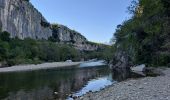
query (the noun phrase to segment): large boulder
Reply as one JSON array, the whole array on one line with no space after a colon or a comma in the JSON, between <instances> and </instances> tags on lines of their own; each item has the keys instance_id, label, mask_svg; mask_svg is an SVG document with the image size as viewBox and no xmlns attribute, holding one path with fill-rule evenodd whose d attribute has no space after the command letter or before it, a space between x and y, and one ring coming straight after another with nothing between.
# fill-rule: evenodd
<instances>
[{"instance_id":1,"label":"large boulder","mask_svg":"<svg viewBox=\"0 0 170 100\"><path fill-rule=\"evenodd\" d=\"M122 51L118 51L120 52L115 53L114 58L110 63L110 68L111 68L113 72L112 76L115 80L120 81L121 81L128 78L129 76L130 78L130 63L128 55L124 52Z\"/></svg>"},{"instance_id":2,"label":"large boulder","mask_svg":"<svg viewBox=\"0 0 170 100\"><path fill-rule=\"evenodd\" d=\"M130 63L128 55L124 52L122 51L120 51L114 54L116 55L114 56L112 61L110 63L110 68L113 69L123 69L121 68L126 69L130 69Z\"/></svg>"}]
</instances>

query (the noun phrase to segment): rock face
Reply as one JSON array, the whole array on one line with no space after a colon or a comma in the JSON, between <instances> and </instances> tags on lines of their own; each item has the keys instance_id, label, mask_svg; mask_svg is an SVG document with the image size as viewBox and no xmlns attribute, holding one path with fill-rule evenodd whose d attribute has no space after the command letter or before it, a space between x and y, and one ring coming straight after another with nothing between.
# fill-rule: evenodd
<instances>
[{"instance_id":1,"label":"rock face","mask_svg":"<svg viewBox=\"0 0 170 100\"><path fill-rule=\"evenodd\" d=\"M92 51L97 50L103 47L101 45L91 44L90 44L87 42L84 43L79 43L73 44L76 49L78 49L82 51L82 50L87 51Z\"/></svg>"},{"instance_id":2,"label":"rock face","mask_svg":"<svg viewBox=\"0 0 170 100\"><path fill-rule=\"evenodd\" d=\"M128 55L124 52L122 51L117 51L114 56L112 60L109 65L112 70L114 74L113 73L113 77L122 77L122 79L126 79L130 74L130 68L131 64L130 64ZM120 76L117 76L118 75Z\"/></svg>"},{"instance_id":3,"label":"rock face","mask_svg":"<svg viewBox=\"0 0 170 100\"><path fill-rule=\"evenodd\" d=\"M6 31L10 33L11 35L11 37L17 37L21 39L28 37L35 39L48 39L52 34L52 32L50 28L50 25L46 20L41 14L42 13L38 12L28 0L0 0L0 26L2 29L2 31Z\"/></svg>"},{"instance_id":4,"label":"rock face","mask_svg":"<svg viewBox=\"0 0 170 100\"><path fill-rule=\"evenodd\" d=\"M52 25L46 21L46 20L38 10L34 8L32 4L28 1L30 0L0 0L0 28L2 31L6 31L10 33L11 38L13 38L17 37L20 39L29 38L27 37L34 39L46 39L46 40L50 38L54 39L57 42L62 43L71 44L76 48L80 50L96 50L100 47L99 46L93 43L88 42L88 40L78 32L74 31L63 25L57 25L59 24Z\"/></svg>"},{"instance_id":5,"label":"rock face","mask_svg":"<svg viewBox=\"0 0 170 100\"><path fill-rule=\"evenodd\" d=\"M51 25L52 29L52 36L54 40L54 41L62 43L72 44L75 48L81 50L89 51L98 50L96 49L100 48L100 46L95 44L95 43L90 42L80 33L74 30L72 30L67 27L63 25L55 24L53 24Z\"/></svg>"},{"instance_id":6,"label":"rock face","mask_svg":"<svg viewBox=\"0 0 170 100\"><path fill-rule=\"evenodd\" d=\"M129 68L130 69L129 57L127 56L125 52L121 51L119 51L115 53L114 58L110 63L110 68L114 69L119 68L120 69Z\"/></svg>"},{"instance_id":7,"label":"rock face","mask_svg":"<svg viewBox=\"0 0 170 100\"><path fill-rule=\"evenodd\" d=\"M82 43L88 40L78 32L75 31L70 29L67 27L63 25L55 24L53 24L52 27L53 33L53 37L54 37L56 41L61 42L67 42L78 43Z\"/></svg>"}]
</instances>

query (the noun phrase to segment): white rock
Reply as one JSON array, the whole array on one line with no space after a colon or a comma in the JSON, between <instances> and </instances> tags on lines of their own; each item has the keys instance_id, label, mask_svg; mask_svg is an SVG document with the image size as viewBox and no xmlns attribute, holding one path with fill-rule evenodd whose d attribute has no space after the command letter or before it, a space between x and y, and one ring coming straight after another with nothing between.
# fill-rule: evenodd
<instances>
[{"instance_id":1,"label":"white rock","mask_svg":"<svg viewBox=\"0 0 170 100\"><path fill-rule=\"evenodd\" d=\"M143 65L134 66L136 67L131 67L131 70L135 72L143 72L147 69L146 68L145 64L141 64Z\"/></svg>"},{"instance_id":2,"label":"white rock","mask_svg":"<svg viewBox=\"0 0 170 100\"><path fill-rule=\"evenodd\" d=\"M144 85L147 85L149 83L144 83Z\"/></svg>"},{"instance_id":3,"label":"white rock","mask_svg":"<svg viewBox=\"0 0 170 100\"><path fill-rule=\"evenodd\" d=\"M53 93L57 95L58 93L59 92L55 92Z\"/></svg>"}]
</instances>

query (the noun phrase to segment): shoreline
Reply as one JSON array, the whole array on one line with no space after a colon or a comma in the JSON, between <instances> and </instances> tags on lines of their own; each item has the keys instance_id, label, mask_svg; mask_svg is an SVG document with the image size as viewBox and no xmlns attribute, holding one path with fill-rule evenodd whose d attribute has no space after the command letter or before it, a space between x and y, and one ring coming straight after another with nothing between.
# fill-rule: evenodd
<instances>
[{"instance_id":1,"label":"shoreline","mask_svg":"<svg viewBox=\"0 0 170 100\"><path fill-rule=\"evenodd\" d=\"M22 65L18 65L9 67L0 68L0 73L17 72L30 71L45 69L49 69L58 68L66 67L75 66L80 64L83 62L51 62L53 63L49 63L35 64Z\"/></svg>"},{"instance_id":2,"label":"shoreline","mask_svg":"<svg viewBox=\"0 0 170 100\"><path fill-rule=\"evenodd\" d=\"M160 69L158 67L158 71L162 72L163 74L159 76L155 77L147 77L136 79L129 79L115 84L111 85L100 91L96 92L90 92L76 99L77 100L170 100L170 68Z\"/></svg>"}]
</instances>

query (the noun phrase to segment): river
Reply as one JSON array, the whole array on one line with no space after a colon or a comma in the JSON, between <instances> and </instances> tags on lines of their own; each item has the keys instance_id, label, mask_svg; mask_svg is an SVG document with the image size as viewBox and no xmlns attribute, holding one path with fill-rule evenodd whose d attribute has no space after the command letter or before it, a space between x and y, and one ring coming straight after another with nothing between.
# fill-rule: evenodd
<instances>
[{"instance_id":1,"label":"river","mask_svg":"<svg viewBox=\"0 0 170 100\"><path fill-rule=\"evenodd\" d=\"M63 68L50 69L27 72L22 72L4 73L0 74L0 100L61 100L66 99L70 100L72 98L69 96L80 96L90 91L99 91L99 90L104 88L123 79L126 75L120 76L120 74L111 72L111 71L107 65L101 64L101 62L92 62L88 63L85 63L78 66L67 67Z\"/></svg>"}]
</instances>

